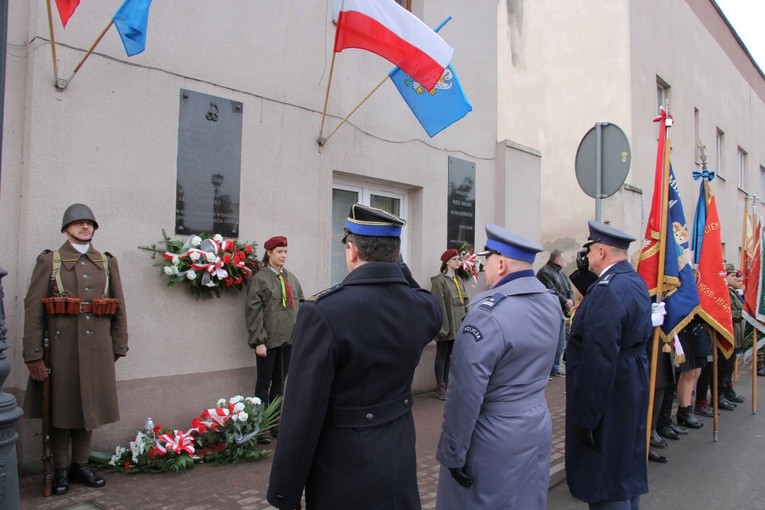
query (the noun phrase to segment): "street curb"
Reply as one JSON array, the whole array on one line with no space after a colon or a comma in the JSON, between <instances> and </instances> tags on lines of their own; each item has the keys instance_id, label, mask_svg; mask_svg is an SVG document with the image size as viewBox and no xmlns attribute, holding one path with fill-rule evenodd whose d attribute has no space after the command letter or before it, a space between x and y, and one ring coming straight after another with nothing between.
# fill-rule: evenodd
<instances>
[{"instance_id":1,"label":"street curb","mask_svg":"<svg viewBox=\"0 0 765 510\"><path fill-rule=\"evenodd\" d=\"M552 465L550 469L549 481L548 486L548 490L552 488L566 479L565 468L565 462L559 462L559 463Z\"/></svg>"}]
</instances>

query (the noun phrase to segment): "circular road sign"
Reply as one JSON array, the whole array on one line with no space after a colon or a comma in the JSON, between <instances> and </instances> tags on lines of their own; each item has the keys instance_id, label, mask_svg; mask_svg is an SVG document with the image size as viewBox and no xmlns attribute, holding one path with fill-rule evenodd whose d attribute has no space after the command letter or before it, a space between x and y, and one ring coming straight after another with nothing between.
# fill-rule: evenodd
<instances>
[{"instance_id":1,"label":"circular road sign","mask_svg":"<svg viewBox=\"0 0 765 510\"><path fill-rule=\"evenodd\" d=\"M581 189L589 196L595 198L604 198L612 195L622 186L628 174L631 160L631 155L629 143L623 131L615 124L603 122L590 129L580 143L576 154L575 167L577 180ZM601 188L600 197L596 196L597 180L597 166L598 126L600 127L601 149L601 173Z\"/></svg>"}]
</instances>

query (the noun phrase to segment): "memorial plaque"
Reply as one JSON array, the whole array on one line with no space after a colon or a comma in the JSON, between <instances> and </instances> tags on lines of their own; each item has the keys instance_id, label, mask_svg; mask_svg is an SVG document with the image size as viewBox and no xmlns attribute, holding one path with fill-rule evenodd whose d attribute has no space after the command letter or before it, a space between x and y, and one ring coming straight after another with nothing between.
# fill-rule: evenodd
<instances>
[{"instance_id":1,"label":"memorial plaque","mask_svg":"<svg viewBox=\"0 0 765 510\"><path fill-rule=\"evenodd\" d=\"M240 102L183 89L181 89L178 140L176 207L176 217L175 234L188 235L204 232L230 237L238 237L239 220L241 149L243 106Z\"/></svg>"},{"instance_id":2,"label":"memorial plaque","mask_svg":"<svg viewBox=\"0 0 765 510\"><path fill-rule=\"evenodd\" d=\"M464 242L474 247L475 237L475 164L458 158L448 157L448 191L447 248L459 248Z\"/></svg>"}]
</instances>

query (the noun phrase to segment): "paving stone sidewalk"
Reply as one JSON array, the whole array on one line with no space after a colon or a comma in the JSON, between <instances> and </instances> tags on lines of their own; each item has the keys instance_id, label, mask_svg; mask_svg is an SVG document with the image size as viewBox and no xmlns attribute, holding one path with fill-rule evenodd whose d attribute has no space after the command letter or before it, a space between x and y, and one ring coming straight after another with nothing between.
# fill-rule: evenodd
<instances>
[{"instance_id":1,"label":"paving stone sidewalk","mask_svg":"<svg viewBox=\"0 0 765 510\"><path fill-rule=\"evenodd\" d=\"M273 509L264 499L272 460L268 457L255 462L221 466L199 465L193 469L179 473L129 475L104 471L99 472L107 481L106 488L90 489L80 485L72 485L68 495L48 498L41 497L41 475L23 477L19 480L21 505L23 509L70 510L100 509L107 510L204 510L238 508L244 510ZM434 456L439 436L444 402L434 399L431 393L415 396L414 414L417 433L418 479L423 509L434 509L439 466ZM565 379L557 377L548 383L546 395L553 422L553 447L551 459L551 485L561 480L563 475L565 403Z\"/></svg>"}]
</instances>

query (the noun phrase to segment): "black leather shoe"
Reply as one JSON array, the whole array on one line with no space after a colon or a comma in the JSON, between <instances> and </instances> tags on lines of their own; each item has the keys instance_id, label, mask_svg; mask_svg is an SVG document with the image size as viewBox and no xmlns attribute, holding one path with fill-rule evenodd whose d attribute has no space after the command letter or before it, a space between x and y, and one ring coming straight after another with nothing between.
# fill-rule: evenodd
<instances>
[{"instance_id":1,"label":"black leather shoe","mask_svg":"<svg viewBox=\"0 0 765 510\"><path fill-rule=\"evenodd\" d=\"M725 399L732 403L739 404L744 403L745 400L743 396L739 395L734 391L732 390L728 390L722 394Z\"/></svg>"},{"instance_id":2,"label":"black leather shoe","mask_svg":"<svg viewBox=\"0 0 765 510\"><path fill-rule=\"evenodd\" d=\"M719 396L718 399L718 408L723 410L730 411L734 410L736 408L736 404L734 404L726 399L724 396Z\"/></svg>"},{"instance_id":3,"label":"black leather shoe","mask_svg":"<svg viewBox=\"0 0 765 510\"><path fill-rule=\"evenodd\" d=\"M81 483L92 488L99 488L105 486L106 481L95 473L88 464L72 464L70 468L70 481L73 483Z\"/></svg>"},{"instance_id":4,"label":"black leather shoe","mask_svg":"<svg viewBox=\"0 0 765 510\"><path fill-rule=\"evenodd\" d=\"M52 481L52 495L63 495L67 493L69 489L69 468L55 468Z\"/></svg>"},{"instance_id":5,"label":"black leather shoe","mask_svg":"<svg viewBox=\"0 0 765 510\"><path fill-rule=\"evenodd\" d=\"M678 408L676 418L679 425L695 429L701 429L704 425L693 413L691 406Z\"/></svg>"},{"instance_id":6,"label":"black leather shoe","mask_svg":"<svg viewBox=\"0 0 765 510\"><path fill-rule=\"evenodd\" d=\"M658 435L665 438L674 440L678 440L680 436L677 432L675 432L671 426L660 426L662 427L657 427L656 431Z\"/></svg>"},{"instance_id":7,"label":"black leather shoe","mask_svg":"<svg viewBox=\"0 0 765 510\"><path fill-rule=\"evenodd\" d=\"M270 444L272 440L270 432L269 433L268 431L258 436L257 441L258 444L266 445Z\"/></svg>"},{"instance_id":8,"label":"black leather shoe","mask_svg":"<svg viewBox=\"0 0 765 510\"><path fill-rule=\"evenodd\" d=\"M688 434L688 430L679 426L674 423L670 423L669 427L676 433L679 435L686 435Z\"/></svg>"},{"instance_id":9,"label":"black leather shoe","mask_svg":"<svg viewBox=\"0 0 765 510\"><path fill-rule=\"evenodd\" d=\"M653 447L663 449L667 447L669 443L664 439L659 436L656 431L652 431L650 439L650 445Z\"/></svg>"},{"instance_id":10,"label":"black leather shoe","mask_svg":"<svg viewBox=\"0 0 765 510\"><path fill-rule=\"evenodd\" d=\"M714 417L714 412L713 408L708 405L704 405L706 406L697 406L694 411L694 414L709 418Z\"/></svg>"},{"instance_id":11,"label":"black leather shoe","mask_svg":"<svg viewBox=\"0 0 765 510\"><path fill-rule=\"evenodd\" d=\"M662 463L666 463L668 462L668 458L655 452L654 450L650 449L649 450L648 460L652 462Z\"/></svg>"}]
</instances>

